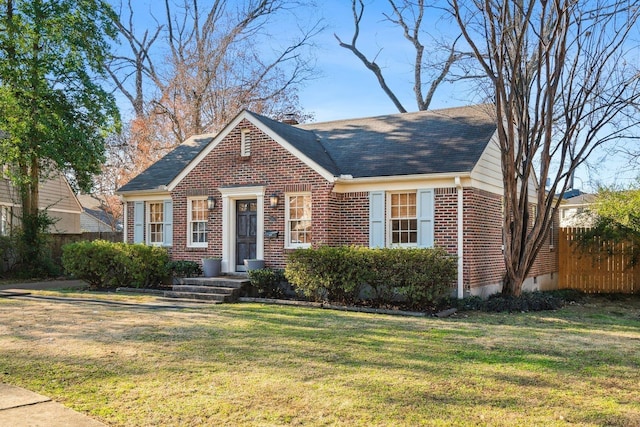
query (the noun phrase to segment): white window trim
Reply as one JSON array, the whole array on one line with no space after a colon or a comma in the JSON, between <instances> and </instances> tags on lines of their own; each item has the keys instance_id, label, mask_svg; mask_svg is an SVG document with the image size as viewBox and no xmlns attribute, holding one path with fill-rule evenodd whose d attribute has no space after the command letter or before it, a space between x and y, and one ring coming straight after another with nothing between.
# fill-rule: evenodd
<instances>
[{"instance_id":1,"label":"white window trim","mask_svg":"<svg viewBox=\"0 0 640 427\"><path fill-rule=\"evenodd\" d=\"M207 196L199 196L197 197L191 197L187 198L187 247L194 248L204 248L208 247L208 241L209 237L208 232L208 212L207 215L207 219L205 223L206 242L192 242L193 236L191 227L192 221L192 201L196 200L200 200L207 201Z\"/></svg>"},{"instance_id":2,"label":"white window trim","mask_svg":"<svg viewBox=\"0 0 640 427\"><path fill-rule=\"evenodd\" d=\"M417 211L418 207L418 190L404 190L402 191L398 191L386 192L386 237L387 247L392 248L417 248L420 237L419 234L418 219L418 215ZM401 194L409 194L411 193L415 194L416 198L416 218L415 216L416 224L416 243L393 243L392 233L393 235L392 224L393 219L391 214L392 210L392 195Z\"/></svg>"},{"instance_id":3,"label":"white window trim","mask_svg":"<svg viewBox=\"0 0 640 427\"><path fill-rule=\"evenodd\" d=\"M146 233L145 240L148 245L155 246L163 246L165 237L164 234L166 232L165 228L164 205L164 201L150 201L145 203L145 225ZM163 215L161 225L162 223L162 241L158 242L151 242L151 212L150 205L152 204L159 204L161 207L161 211Z\"/></svg>"},{"instance_id":4,"label":"white window trim","mask_svg":"<svg viewBox=\"0 0 640 427\"><path fill-rule=\"evenodd\" d=\"M307 196L312 197L312 192L294 192L292 193L286 193L285 196L285 249L307 249L311 247L311 243L290 243L291 238L290 221L290 198L297 196ZM311 216L310 220L313 227L313 204L312 202ZM312 236L313 239L313 233Z\"/></svg>"}]
</instances>

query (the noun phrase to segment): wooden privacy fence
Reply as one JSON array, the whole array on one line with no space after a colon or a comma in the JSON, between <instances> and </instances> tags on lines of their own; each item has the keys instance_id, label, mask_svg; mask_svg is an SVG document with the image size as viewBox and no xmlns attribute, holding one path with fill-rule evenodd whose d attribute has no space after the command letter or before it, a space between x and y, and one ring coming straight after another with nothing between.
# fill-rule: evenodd
<instances>
[{"instance_id":1,"label":"wooden privacy fence","mask_svg":"<svg viewBox=\"0 0 640 427\"><path fill-rule=\"evenodd\" d=\"M66 244L86 240L90 241L97 240L105 240L113 242L118 242L123 240L123 232L82 232L84 233L72 234L50 234L51 239L50 246L52 257L57 263L61 259L62 253L62 247Z\"/></svg>"},{"instance_id":2,"label":"wooden privacy fence","mask_svg":"<svg viewBox=\"0 0 640 427\"><path fill-rule=\"evenodd\" d=\"M599 239L584 249L577 244L580 233L585 229L577 228L561 228L559 235L559 278L558 285L560 289L574 289L589 293L640 293L640 266L632 263L633 244L629 242L615 243Z\"/></svg>"}]
</instances>

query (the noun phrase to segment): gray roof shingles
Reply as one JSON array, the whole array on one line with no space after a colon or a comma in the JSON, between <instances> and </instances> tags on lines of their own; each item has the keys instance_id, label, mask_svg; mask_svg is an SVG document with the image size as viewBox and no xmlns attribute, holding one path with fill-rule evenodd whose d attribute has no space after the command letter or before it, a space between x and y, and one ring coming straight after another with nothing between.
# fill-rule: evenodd
<instances>
[{"instance_id":1,"label":"gray roof shingles","mask_svg":"<svg viewBox=\"0 0 640 427\"><path fill-rule=\"evenodd\" d=\"M307 124L293 126L250 112L253 117L320 166L335 176L350 175L355 178L385 176L470 172L476 164L496 129L495 122L488 113L487 106L474 106L380 116L376 117ZM210 142L213 138L195 138L191 144L182 144L121 188L119 192L147 190L169 184L192 159Z\"/></svg>"},{"instance_id":2,"label":"gray roof shingles","mask_svg":"<svg viewBox=\"0 0 640 427\"><path fill-rule=\"evenodd\" d=\"M449 109L398 114L360 119L301 125L300 128L314 132L337 166L341 174L351 175L355 178L366 177L443 173L452 172L470 172L477 162L496 129L495 121L490 118L486 106L472 106Z\"/></svg>"},{"instance_id":3,"label":"gray roof shingles","mask_svg":"<svg viewBox=\"0 0 640 427\"><path fill-rule=\"evenodd\" d=\"M180 173L213 139L212 137L195 137L178 146L119 189L118 192L122 192L141 191L157 189L163 186L170 184Z\"/></svg>"}]
</instances>

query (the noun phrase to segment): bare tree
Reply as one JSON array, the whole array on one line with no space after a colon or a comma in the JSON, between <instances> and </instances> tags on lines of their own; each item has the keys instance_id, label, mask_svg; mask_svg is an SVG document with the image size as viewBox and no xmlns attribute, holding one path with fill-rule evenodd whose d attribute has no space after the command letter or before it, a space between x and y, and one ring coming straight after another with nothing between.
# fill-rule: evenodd
<instances>
[{"instance_id":1,"label":"bare tree","mask_svg":"<svg viewBox=\"0 0 640 427\"><path fill-rule=\"evenodd\" d=\"M285 13L298 3L282 0L250 0L240 3L217 0L203 12L197 0L185 0L183 6L177 12L169 1L165 0L165 7L167 18L167 40L170 50L169 58L162 71L151 74L163 96L153 101L154 111L170 121L175 138L179 141L193 134L215 131L224 125L242 108L249 108L257 112L272 115L280 110L298 110L296 92L298 85L311 76L312 66L310 58L303 53L320 29L317 23L308 29L300 30L299 37L283 47L274 48L268 55L264 49L271 41L268 35L270 19L279 13Z\"/></svg>"},{"instance_id":2,"label":"bare tree","mask_svg":"<svg viewBox=\"0 0 640 427\"><path fill-rule=\"evenodd\" d=\"M553 216L576 168L585 162L597 147L622 138L632 138L640 121L637 108L640 95L638 65L629 59L632 52L637 52L638 20L640 12L640 2L635 0L596 0L587 2L571 0L480 0L476 1L450 0L453 12L465 39L471 47L490 81L494 94L504 189L504 235L506 272L503 283L503 293L517 295L548 235ZM533 179L538 185L531 195L529 184ZM531 203L537 205L534 218L530 218Z\"/></svg>"},{"instance_id":3,"label":"bare tree","mask_svg":"<svg viewBox=\"0 0 640 427\"><path fill-rule=\"evenodd\" d=\"M109 72L116 87L132 105L134 116L118 138L113 138L108 146L108 160L99 186L106 189L115 188L125 183L191 135L217 131L243 108L277 118L293 112L302 118L307 117L298 104L297 89L311 75L313 64L308 51L314 37L321 29L319 21L299 31L297 38L284 40L278 48L270 33L272 20L305 4L294 0L250 0L238 1L216 0L181 0L177 2L166 0L160 4L160 14L149 28L136 28L131 0L120 4L118 29L123 42L123 52L114 57L109 66ZM274 45L272 51L265 48Z\"/></svg>"},{"instance_id":4,"label":"bare tree","mask_svg":"<svg viewBox=\"0 0 640 427\"><path fill-rule=\"evenodd\" d=\"M150 55L150 51L160 35L165 26L159 24L153 29L145 28L140 36L136 36L136 29L133 21L134 15L131 0L127 0L126 11L121 2L118 11L119 20L114 21L120 35L128 46L130 54L114 54L107 70L117 88L128 100L131 104L136 118L141 118L145 116L145 79L155 74L154 64ZM134 81L133 88L126 84L132 77Z\"/></svg>"},{"instance_id":5,"label":"bare tree","mask_svg":"<svg viewBox=\"0 0 640 427\"><path fill-rule=\"evenodd\" d=\"M478 78L468 60L473 58L473 52L465 52L458 49L459 37L451 42L439 40L424 31L422 26L426 11L431 8L422 0L403 0L399 1L388 0L391 10L391 14L384 14L385 19L401 28L405 39L411 44L415 51L415 55L412 61L413 69L413 90L418 110L428 110L437 89L443 82ZM351 0L354 28L354 33L349 43L343 41L338 35L334 34L340 46L352 52L375 76L381 88L393 103L400 113L408 111L385 79L383 70L376 61L382 49L377 52L373 58L369 58L357 45L361 25L365 10L364 0ZM432 42L427 51L427 58L425 58L425 46L421 40L424 35L430 38ZM455 73L453 67L459 68ZM437 10L434 6L431 10Z\"/></svg>"}]
</instances>

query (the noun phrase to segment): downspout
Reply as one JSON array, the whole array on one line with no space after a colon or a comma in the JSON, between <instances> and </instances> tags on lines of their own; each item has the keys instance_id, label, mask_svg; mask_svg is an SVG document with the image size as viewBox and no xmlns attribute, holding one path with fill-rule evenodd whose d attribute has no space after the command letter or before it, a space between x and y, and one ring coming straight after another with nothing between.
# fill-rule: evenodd
<instances>
[{"instance_id":1,"label":"downspout","mask_svg":"<svg viewBox=\"0 0 640 427\"><path fill-rule=\"evenodd\" d=\"M463 247L464 243L463 234L464 230L463 221L464 214L463 209L463 189L460 177L456 175L455 179L455 183L457 190L457 258L458 263L457 268L457 299L463 299L464 295L463 259L464 249Z\"/></svg>"}]
</instances>

